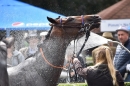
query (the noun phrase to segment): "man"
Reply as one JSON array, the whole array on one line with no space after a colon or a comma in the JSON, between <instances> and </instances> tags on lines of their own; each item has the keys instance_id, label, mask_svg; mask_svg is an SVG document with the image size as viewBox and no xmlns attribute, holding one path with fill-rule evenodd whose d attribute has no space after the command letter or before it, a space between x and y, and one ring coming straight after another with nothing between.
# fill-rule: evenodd
<instances>
[{"instance_id":1,"label":"man","mask_svg":"<svg viewBox=\"0 0 130 86\"><path fill-rule=\"evenodd\" d=\"M130 62L130 53L123 48L119 45L118 45L116 49L116 51L114 59L114 65L117 70L119 70L120 74L121 72L122 77L126 77L125 80L127 82L129 82L130 80L130 74L129 72L127 76L125 76L126 70L127 63L128 65ZM118 39L122 44L123 45L129 50L130 50L130 45L129 32L127 27L122 26L120 27L116 30L118 38Z\"/></svg>"},{"instance_id":2,"label":"man","mask_svg":"<svg viewBox=\"0 0 130 86\"><path fill-rule=\"evenodd\" d=\"M12 67L17 65L24 61L25 59L21 52L15 49L15 38L13 36L5 38L8 40L10 39L12 40L10 43L10 44L7 49L7 67ZM12 38L13 39L11 39L11 38Z\"/></svg>"},{"instance_id":3,"label":"man","mask_svg":"<svg viewBox=\"0 0 130 86\"><path fill-rule=\"evenodd\" d=\"M38 35L36 30L32 31L34 30L30 31L29 30L28 35L25 39L29 45L28 47L21 48L19 51L24 55L25 59L26 59L32 56L38 51L38 47L37 46L40 40L40 36Z\"/></svg>"}]
</instances>

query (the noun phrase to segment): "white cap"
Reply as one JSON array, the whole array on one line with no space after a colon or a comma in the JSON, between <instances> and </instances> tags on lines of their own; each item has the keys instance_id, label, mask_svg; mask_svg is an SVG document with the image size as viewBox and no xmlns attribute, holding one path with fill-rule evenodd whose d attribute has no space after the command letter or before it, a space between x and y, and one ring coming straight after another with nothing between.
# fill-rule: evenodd
<instances>
[{"instance_id":1,"label":"white cap","mask_svg":"<svg viewBox=\"0 0 130 86\"><path fill-rule=\"evenodd\" d=\"M128 27L126 26L120 26L116 31L116 32L120 31L124 31L128 33L129 33Z\"/></svg>"},{"instance_id":2,"label":"white cap","mask_svg":"<svg viewBox=\"0 0 130 86\"><path fill-rule=\"evenodd\" d=\"M47 35L48 32L42 32L41 31L40 36L44 36Z\"/></svg>"}]
</instances>

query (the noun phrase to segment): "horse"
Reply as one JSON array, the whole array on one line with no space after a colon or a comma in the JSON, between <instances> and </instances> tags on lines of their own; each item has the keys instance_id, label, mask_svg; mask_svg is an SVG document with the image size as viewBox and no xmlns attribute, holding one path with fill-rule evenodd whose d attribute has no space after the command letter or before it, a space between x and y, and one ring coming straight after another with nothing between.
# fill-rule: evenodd
<instances>
[{"instance_id":1,"label":"horse","mask_svg":"<svg viewBox=\"0 0 130 86\"><path fill-rule=\"evenodd\" d=\"M25 60L25 61L14 67L11 67L7 69L9 78L9 82L10 86L57 86L57 83L60 76L61 72L64 67L63 66L66 49L70 42L75 39L82 37L85 33L86 27L88 27L90 25L93 27L88 30L95 28L95 27L98 28L99 27L101 18L97 15L86 15L82 16L69 16L64 18L60 18L60 17L55 19L48 17L47 18L50 23L51 27L51 28L47 35L46 34L46 38L43 43L38 46L39 52L36 53L35 56L32 57Z\"/></svg>"}]
</instances>

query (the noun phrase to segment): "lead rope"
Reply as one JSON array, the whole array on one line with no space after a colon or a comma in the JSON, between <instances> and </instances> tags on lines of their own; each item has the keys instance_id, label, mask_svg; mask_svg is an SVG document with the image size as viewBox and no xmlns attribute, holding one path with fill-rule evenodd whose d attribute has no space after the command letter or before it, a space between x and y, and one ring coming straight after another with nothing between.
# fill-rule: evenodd
<instances>
[{"instance_id":1,"label":"lead rope","mask_svg":"<svg viewBox=\"0 0 130 86\"><path fill-rule=\"evenodd\" d=\"M72 59L70 62L69 60L69 64L67 74L67 81L70 82L71 74L70 74L72 70L72 68L71 63L73 66L73 59L76 57L76 44L74 39L74 47L73 56L71 57ZM77 71L73 71L75 72ZM75 73L75 74L76 74L77 73Z\"/></svg>"},{"instance_id":2,"label":"lead rope","mask_svg":"<svg viewBox=\"0 0 130 86\"><path fill-rule=\"evenodd\" d=\"M64 66L56 66L52 64L45 58L42 48L40 48L40 51L43 58L47 64L54 68L59 68L63 69L67 67L68 64L67 64Z\"/></svg>"},{"instance_id":3,"label":"lead rope","mask_svg":"<svg viewBox=\"0 0 130 86\"><path fill-rule=\"evenodd\" d=\"M88 29L86 29L86 35L85 40L79 52L76 57L79 59L79 56L83 49L90 35L90 31L89 30L92 25L93 25L93 21L90 25L89 23ZM75 81L77 81L78 75L76 72L76 70L74 64L73 65L75 73ZM84 62L83 65L84 67ZM82 21L83 23L83 20Z\"/></svg>"},{"instance_id":4,"label":"lead rope","mask_svg":"<svg viewBox=\"0 0 130 86\"><path fill-rule=\"evenodd\" d=\"M76 46L77 46L75 42L75 41L79 34L77 34L74 40L74 49L72 58L72 62L71 62L73 66L73 68L75 75L74 80L77 81L78 75L76 72L73 62L73 59L76 58L76 49L77 51ZM84 20L83 15L81 15L82 21L81 19L82 24L82 28L84 25ZM71 68L69 66L69 76L72 76L70 74ZM83 31L83 28L79 31L79 32ZM77 58L78 58L78 57L77 56Z\"/></svg>"},{"instance_id":5,"label":"lead rope","mask_svg":"<svg viewBox=\"0 0 130 86\"><path fill-rule=\"evenodd\" d=\"M76 72L76 71L75 67L73 63L73 59L77 57L78 58L76 55L75 51L76 52L75 44L77 47L77 43L75 43L75 39L78 37L78 33L74 40L74 53L72 59L72 64L74 69L75 77L75 81L77 81L78 75ZM84 27L84 18L83 17L85 16L81 15L81 20L82 18L81 23L82 21L82 27ZM83 28L79 31L80 33L83 29Z\"/></svg>"}]
</instances>

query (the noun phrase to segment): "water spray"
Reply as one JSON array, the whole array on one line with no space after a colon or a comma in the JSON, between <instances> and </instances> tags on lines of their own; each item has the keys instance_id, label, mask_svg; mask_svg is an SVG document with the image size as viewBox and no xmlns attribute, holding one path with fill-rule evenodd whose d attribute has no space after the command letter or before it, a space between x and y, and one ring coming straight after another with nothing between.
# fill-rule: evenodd
<instances>
[{"instance_id":1,"label":"water spray","mask_svg":"<svg viewBox=\"0 0 130 86\"><path fill-rule=\"evenodd\" d=\"M121 45L123 44L117 41L108 40L108 42L117 43L118 44L123 48L130 53L130 51L123 45Z\"/></svg>"}]
</instances>

